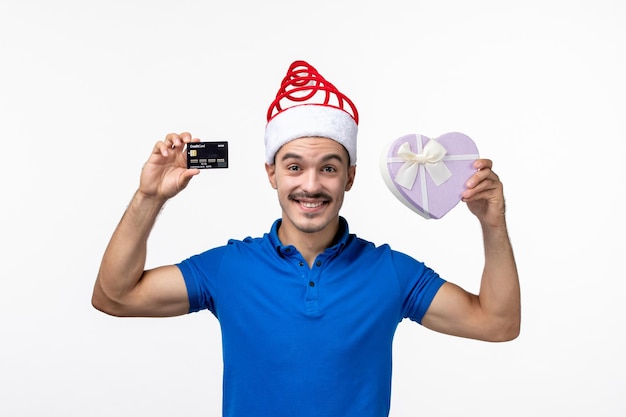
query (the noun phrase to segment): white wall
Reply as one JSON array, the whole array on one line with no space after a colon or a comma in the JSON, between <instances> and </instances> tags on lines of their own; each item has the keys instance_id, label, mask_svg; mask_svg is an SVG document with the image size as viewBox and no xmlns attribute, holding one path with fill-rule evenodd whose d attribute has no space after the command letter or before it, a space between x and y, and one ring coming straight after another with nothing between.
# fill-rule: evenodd
<instances>
[{"instance_id":1,"label":"white wall","mask_svg":"<svg viewBox=\"0 0 626 417\"><path fill-rule=\"evenodd\" d=\"M90 305L91 290L103 251L137 184L139 172L155 141L169 133L187 130L205 140L230 140L231 169L201 173L186 191L166 206L150 239L148 266L171 263L229 239L265 233L280 211L264 175L262 138L265 112L291 60L306 59L357 103L361 114L358 176L343 208L352 231L379 244L387 242L434 267L448 279L474 291L478 285L483 260L478 222L460 205L441 220L423 220L398 202L385 187L378 170L378 155L388 140L411 132L434 136L456 130L470 135L504 181L511 233L523 286L523 330L516 342L489 344L435 334L407 321L399 325L396 346L392 416L481 416L574 415L619 416L626 415L624 345L623 199L626 117L626 5L617 1L363 1L118 1L0 1L0 109L2 202L0 209L0 416L128 416L219 415L221 396L220 328L208 312L172 319L115 319L96 312Z\"/></svg>"}]
</instances>

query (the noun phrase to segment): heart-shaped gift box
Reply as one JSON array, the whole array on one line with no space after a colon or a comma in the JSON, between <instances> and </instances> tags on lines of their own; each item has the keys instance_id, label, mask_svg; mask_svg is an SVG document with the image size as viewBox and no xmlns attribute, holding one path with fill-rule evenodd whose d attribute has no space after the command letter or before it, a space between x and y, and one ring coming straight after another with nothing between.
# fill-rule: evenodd
<instances>
[{"instance_id":1,"label":"heart-shaped gift box","mask_svg":"<svg viewBox=\"0 0 626 417\"><path fill-rule=\"evenodd\" d=\"M474 161L479 158L478 150L473 140L463 133L451 132L432 139L420 134L409 134L395 140L382 152L380 164L381 173L386 185L395 196L408 207L425 218L430 219L440 219L461 201L466 181L477 171L473 166Z\"/></svg>"}]
</instances>

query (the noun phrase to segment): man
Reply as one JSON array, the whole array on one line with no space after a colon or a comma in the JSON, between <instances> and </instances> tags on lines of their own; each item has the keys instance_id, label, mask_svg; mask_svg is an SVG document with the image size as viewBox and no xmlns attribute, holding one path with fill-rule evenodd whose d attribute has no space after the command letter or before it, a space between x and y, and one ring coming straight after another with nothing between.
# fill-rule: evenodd
<instances>
[{"instance_id":1,"label":"man","mask_svg":"<svg viewBox=\"0 0 626 417\"><path fill-rule=\"evenodd\" d=\"M148 236L164 203L179 193L199 171L187 168L183 147L196 140L188 133L170 134L156 144L141 174L140 185L107 246L94 288L92 304L98 309L116 316L174 316L209 308L221 325L224 368L223 412L225 416L336 416L387 417L390 405L392 341L398 322L407 317L437 332L489 341L508 341L518 336L520 324L520 298L517 271L506 227L503 188L488 159L475 160L476 173L469 179L462 197L482 225L485 261L479 295L474 295L443 279L424 264L385 245L379 247L348 232L348 222L339 215L345 192L350 190L355 178L358 113L353 103L304 61L293 62L270 109L265 135L267 176L281 204L282 216L263 237L232 241L176 264L144 271Z\"/></svg>"}]
</instances>

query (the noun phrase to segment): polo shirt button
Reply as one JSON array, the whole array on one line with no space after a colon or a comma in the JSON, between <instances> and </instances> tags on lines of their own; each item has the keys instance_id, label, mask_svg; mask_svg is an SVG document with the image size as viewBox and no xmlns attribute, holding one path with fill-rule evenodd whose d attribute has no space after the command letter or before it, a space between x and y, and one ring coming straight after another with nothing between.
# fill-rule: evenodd
<instances>
[{"instance_id":1,"label":"polo shirt button","mask_svg":"<svg viewBox=\"0 0 626 417\"><path fill-rule=\"evenodd\" d=\"M300 267L304 266L303 262L299 262L299 266L302 266Z\"/></svg>"},{"instance_id":2,"label":"polo shirt button","mask_svg":"<svg viewBox=\"0 0 626 417\"><path fill-rule=\"evenodd\" d=\"M321 261L318 260L316 263L316 264L318 267L321 266Z\"/></svg>"},{"instance_id":3,"label":"polo shirt button","mask_svg":"<svg viewBox=\"0 0 626 417\"><path fill-rule=\"evenodd\" d=\"M312 281L309 281L309 285L310 287L314 287L315 285L316 284Z\"/></svg>"}]
</instances>

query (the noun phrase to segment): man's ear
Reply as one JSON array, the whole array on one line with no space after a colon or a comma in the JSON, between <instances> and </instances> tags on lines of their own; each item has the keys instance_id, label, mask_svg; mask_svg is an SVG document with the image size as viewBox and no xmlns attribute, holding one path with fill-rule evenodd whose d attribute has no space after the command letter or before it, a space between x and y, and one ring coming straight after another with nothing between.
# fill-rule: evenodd
<instances>
[{"instance_id":1,"label":"man's ear","mask_svg":"<svg viewBox=\"0 0 626 417\"><path fill-rule=\"evenodd\" d=\"M356 165L353 165L348 167L348 177L345 189L345 191L349 191L352 188L354 181L356 173Z\"/></svg>"},{"instance_id":2,"label":"man's ear","mask_svg":"<svg viewBox=\"0 0 626 417\"><path fill-rule=\"evenodd\" d=\"M265 168L268 178L269 181L272 187L272 188L277 189L276 181L275 176L276 166L275 164L271 165L265 163Z\"/></svg>"}]
</instances>

